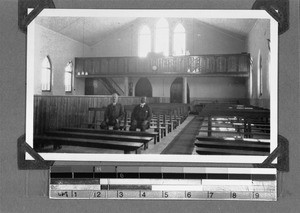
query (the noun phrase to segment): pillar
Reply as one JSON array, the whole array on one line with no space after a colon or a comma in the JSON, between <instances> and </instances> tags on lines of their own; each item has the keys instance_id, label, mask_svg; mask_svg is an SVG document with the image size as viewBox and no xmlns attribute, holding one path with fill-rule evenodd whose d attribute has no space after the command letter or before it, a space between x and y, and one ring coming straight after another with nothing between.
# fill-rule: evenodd
<instances>
[{"instance_id":1,"label":"pillar","mask_svg":"<svg viewBox=\"0 0 300 213\"><path fill-rule=\"evenodd\" d=\"M128 89L129 85L128 87L129 84L128 77L124 77L124 95L127 96L128 96L128 95L129 87Z\"/></svg>"},{"instance_id":2,"label":"pillar","mask_svg":"<svg viewBox=\"0 0 300 213\"><path fill-rule=\"evenodd\" d=\"M183 97L182 103L187 103L187 77L183 77L183 93L182 97Z\"/></svg>"}]
</instances>

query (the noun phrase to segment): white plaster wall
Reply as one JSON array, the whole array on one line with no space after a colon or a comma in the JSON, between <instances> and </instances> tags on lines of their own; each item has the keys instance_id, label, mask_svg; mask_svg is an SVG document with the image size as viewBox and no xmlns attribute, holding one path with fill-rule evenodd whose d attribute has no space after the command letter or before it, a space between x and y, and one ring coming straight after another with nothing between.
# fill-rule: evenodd
<instances>
[{"instance_id":1,"label":"white plaster wall","mask_svg":"<svg viewBox=\"0 0 300 213\"><path fill-rule=\"evenodd\" d=\"M73 61L75 67L74 58L77 57L86 57L90 56L90 48L82 43L76 41L36 24L35 31L34 74L35 78L34 83L34 94L42 94L63 95L65 94L64 85L64 71L65 67L69 61ZM52 92L41 92L41 73L42 61L47 55L50 58L52 67ZM72 94L80 95L84 94L84 79L74 79L74 86Z\"/></svg>"},{"instance_id":2,"label":"white plaster wall","mask_svg":"<svg viewBox=\"0 0 300 213\"><path fill-rule=\"evenodd\" d=\"M269 63L270 57L268 45L268 39L270 39L270 24L268 20L260 19L256 23L252 29L248 36L247 43L247 51L250 53L253 60L252 69L252 78L249 79L249 88L252 88L252 91L248 91L248 95L251 99L252 103L260 106L270 108L270 101L269 76L271 71L269 68ZM262 56L262 96L259 96L258 85L258 63L259 51Z\"/></svg>"},{"instance_id":3,"label":"white plaster wall","mask_svg":"<svg viewBox=\"0 0 300 213\"><path fill-rule=\"evenodd\" d=\"M190 53L191 55L212 54L225 54L245 52L245 41L233 35L231 35L194 19L185 19L181 20L168 18L170 33L170 52L172 52L173 39L172 33L178 22L182 23L186 30L186 48ZM115 32L104 38L98 43L92 47L92 55L95 57L126 56L138 56L138 33L141 26L145 24L150 27L152 35L153 36L155 32L154 27L158 20L157 18L153 19L142 19L138 20L133 24L124 29ZM154 52L154 44L152 48Z\"/></svg>"},{"instance_id":4,"label":"white plaster wall","mask_svg":"<svg viewBox=\"0 0 300 213\"><path fill-rule=\"evenodd\" d=\"M196 98L220 98L218 99L227 98L245 98L247 95L247 87L245 84L245 79L243 78L237 78L215 77L211 78L207 77L203 77L201 78L188 78L187 81L189 86L191 99Z\"/></svg>"}]
</instances>

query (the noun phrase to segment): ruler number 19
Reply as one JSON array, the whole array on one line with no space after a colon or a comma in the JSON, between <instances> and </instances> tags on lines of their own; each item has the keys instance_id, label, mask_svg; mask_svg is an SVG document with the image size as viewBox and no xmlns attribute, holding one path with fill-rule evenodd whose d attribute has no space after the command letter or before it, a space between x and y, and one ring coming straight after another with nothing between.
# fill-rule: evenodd
<instances>
[{"instance_id":1,"label":"ruler number 19","mask_svg":"<svg viewBox=\"0 0 300 213\"><path fill-rule=\"evenodd\" d=\"M253 198L258 199L259 199L260 196L258 192L253 192Z\"/></svg>"}]
</instances>

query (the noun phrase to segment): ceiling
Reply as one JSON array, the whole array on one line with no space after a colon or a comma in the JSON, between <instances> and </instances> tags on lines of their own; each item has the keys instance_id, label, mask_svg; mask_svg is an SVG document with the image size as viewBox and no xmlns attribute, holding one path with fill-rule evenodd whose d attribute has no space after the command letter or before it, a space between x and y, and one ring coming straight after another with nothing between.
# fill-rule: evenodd
<instances>
[{"instance_id":1,"label":"ceiling","mask_svg":"<svg viewBox=\"0 0 300 213\"><path fill-rule=\"evenodd\" d=\"M113 33L120 32L136 22L139 21L139 17L118 17L114 18L88 17L37 17L35 20L37 24L41 25L51 30L73 39L79 42L84 43L87 45L92 46ZM245 38L254 25L257 19L235 19L199 18L198 20L212 27L237 37L241 39L245 39Z\"/></svg>"},{"instance_id":2,"label":"ceiling","mask_svg":"<svg viewBox=\"0 0 300 213\"><path fill-rule=\"evenodd\" d=\"M198 20L225 32L236 36L242 39L246 39L245 38L251 30L255 24L257 20L258 19L220 19L206 18L202 18Z\"/></svg>"},{"instance_id":3,"label":"ceiling","mask_svg":"<svg viewBox=\"0 0 300 213\"><path fill-rule=\"evenodd\" d=\"M36 23L58 33L90 46L94 45L98 42L105 37L109 36L111 33L116 32L125 28L134 22L137 18L128 17L116 18L111 18L107 19L96 17L50 17L52 18L46 17L41 17L36 19Z\"/></svg>"}]
</instances>

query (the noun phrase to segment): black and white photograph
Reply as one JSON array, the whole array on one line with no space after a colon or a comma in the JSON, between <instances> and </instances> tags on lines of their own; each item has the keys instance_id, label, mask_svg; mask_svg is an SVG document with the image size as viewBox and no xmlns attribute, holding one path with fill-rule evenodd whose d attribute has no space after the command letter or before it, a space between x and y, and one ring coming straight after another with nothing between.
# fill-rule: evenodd
<instances>
[{"instance_id":1,"label":"black and white photograph","mask_svg":"<svg viewBox=\"0 0 300 213\"><path fill-rule=\"evenodd\" d=\"M238 162L261 163L277 146L277 46L278 41L277 22L265 11L180 10L91 10L69 10L45 9L28 25L27 38L27 119L26 134L27 140L39 154L49 160L61 159L72 160L105 161L196 162Z\"/></svg>"},{"instance_id":2,"label":"black and white photograph","mask_svg":"<svg viewBox=\"0 0 300 213\"><path fill-rule=\"evenodd\" d=\"M299 129L300 86L299 63L299 0L89 0L0 0L0 144L0 213L108 212L153 213L211 212L238 213L296 213L300 210Z\"/></svg>"}]
</instances>

